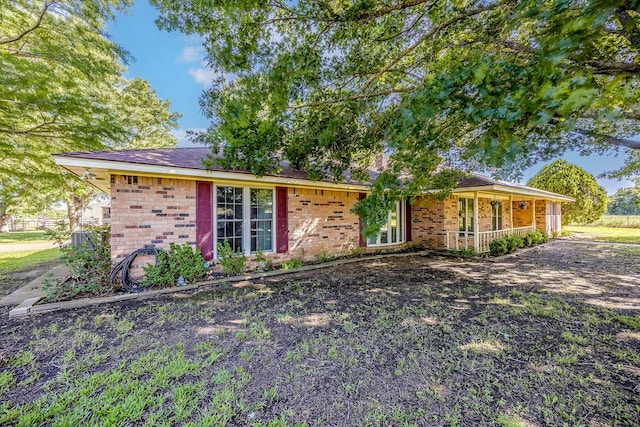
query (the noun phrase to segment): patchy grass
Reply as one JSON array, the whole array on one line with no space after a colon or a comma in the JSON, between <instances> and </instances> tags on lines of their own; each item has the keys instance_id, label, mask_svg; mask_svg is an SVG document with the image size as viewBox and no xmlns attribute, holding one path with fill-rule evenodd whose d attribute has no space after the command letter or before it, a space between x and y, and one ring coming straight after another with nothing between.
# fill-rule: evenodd
<instances>
[{"instance_id":1,"label":"patchy grass","mask_svg":"<svg viewBox=\"0 0 640 427\"><path fill-rule=\"evenodd\" d=\"M23 232L8 232L0 233L0 245L5 244L28 243L32 243L45 242L52 241L47 236L45 231L25 231Z\"/></svg>"},{"instance_id":2,"label":"patchy grass","mask_svg":"<svg viewBox=\"0 0 640 427\"><path fill-rule=\"evenodd\" d=\"M578 239L617 243L640 243L640 228L604 227L606 226L580 226L572 225L563 227L563 231L571 233Z\"/></svg>"},{"instance_id":3,"label":"patchy grass","mask_svg":"<svg viewBox=\"0 0 640 427\"><path fill-rule=\"evenodd\" d=\"M639 295L637 252L627 251L601 257L601 249L558 242L521 255L514 263L463 262L416 256L367 261L279 278L240 283L229 287L53 313L13 322L0 315L4 352L0 354L0 425L239 425L262 426L343 425L398 426L437 425L550 425L637 425L640 418L640 337L636 331L639 308L619 310L598 303L616 299L625 291L631 301ZM571 247L586 264L584 271L558 264ZM585 285L598 292L572 292L569 285L589 279Z\"/></svg>"},{"instance_id":4,"label":"patchy grass","mask_svg":"<svg viewBox=\"0 0 640 427\"><path fill-rule=\"evenodd\" d=\"M53 249L37 250L31 250L11 252L0 252L0 274L5 274L13 271L24 270L42 263L54 261L60 258L61 252L59 248L51 248Z\"/></svg>"}]
</instances>

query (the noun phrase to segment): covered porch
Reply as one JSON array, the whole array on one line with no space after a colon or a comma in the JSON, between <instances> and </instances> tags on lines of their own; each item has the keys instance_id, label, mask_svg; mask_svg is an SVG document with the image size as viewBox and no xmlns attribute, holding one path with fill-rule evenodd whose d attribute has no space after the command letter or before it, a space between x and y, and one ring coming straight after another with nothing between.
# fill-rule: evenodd
<instances>
[{"instance_id":1,"label":"covered porch","mask_svg":"<svg viewBox=\"0 0 640 427\"><path fill-rule=\"evenodd\" d=\"M447 250L472 250L477 253L484 253L489 252L489 244L497 239L513 235L524 236L537 230L543 230L550 235L561 232L561 211L560 202L570 200L560 200L554 195L547 196L542 190L523 188L484 188L480 189L466 188L459 189L453 193L457 197L458 209L458 216L457 227L448 226L445 232L445 246Z\"/></svg>"}]
</instances>

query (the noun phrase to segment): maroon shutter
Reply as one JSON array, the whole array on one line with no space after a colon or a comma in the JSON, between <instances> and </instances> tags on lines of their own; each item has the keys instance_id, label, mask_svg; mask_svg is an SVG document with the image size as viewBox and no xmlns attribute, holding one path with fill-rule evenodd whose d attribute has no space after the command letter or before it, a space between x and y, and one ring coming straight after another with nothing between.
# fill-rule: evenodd
<instances>
[{"instance_id":1,"label":"maroon shutter","mask_svg":"<svg viewBox=\"0 0 640 427\"><path fill-rule=\"evenodd\" d=\"M361 215L359 218L359 246L362 247L366 247L367 243L363 233L363 223ZM358 198L358 200L364 200L366 197L366 193L359 193Z\"/></svg>"},{"instance_id":2,"label":"maroon shutter","mask_svg":"<svg viewBox=\"0 0 640 427\"><path fill-rule=\"evenodd\" d=\"M411 218L412 214L411 211L411 205L409 200L406 201L405 216L405 223L406 237L406 241L408 242L412 240L412 223Z\"/></svg>"},{"instance_id":3,"label":"maroon shutter","mask_svg":"<svg viewBox=\"0 0 640 427\"><path fill-rule=\"evenodd\" d=\"M288 253L288 191L287 187L276 187L276 240L277 244L276 253Z\"/></svg>"},{"instance_id":4,"label":"maroon shutter","mask_svg":"<svg viewBox=\"0 0 640 427\"><path fill-rule=\"evenodd\" d=\"M199 182L196 183L196 241L197 245L201 246L201 251L205 260L211 260L214 254L213 249L213 227L212 182Z\"/></svg>"}]
</instances>

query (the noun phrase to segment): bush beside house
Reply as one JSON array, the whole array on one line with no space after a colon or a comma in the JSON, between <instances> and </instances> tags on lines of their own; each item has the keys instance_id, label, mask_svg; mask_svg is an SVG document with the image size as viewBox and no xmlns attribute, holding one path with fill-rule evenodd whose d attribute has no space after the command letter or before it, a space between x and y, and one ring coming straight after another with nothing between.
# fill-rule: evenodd
<instances>
[{"instance_id":1,"label":"bush beside house","mask_svg":"<svg viewBox=\"0 0 640 427\"><path fill-rule=\"evenodd\" d=\"M493 256L499 256L514 252L519 248L531 246L537 244L548 242L549 238L546 232L542 230L538 230L538 231L530 233L524 236L513 235L493 240L489 245L490 253Z\"/></svg>"}]
</instances>

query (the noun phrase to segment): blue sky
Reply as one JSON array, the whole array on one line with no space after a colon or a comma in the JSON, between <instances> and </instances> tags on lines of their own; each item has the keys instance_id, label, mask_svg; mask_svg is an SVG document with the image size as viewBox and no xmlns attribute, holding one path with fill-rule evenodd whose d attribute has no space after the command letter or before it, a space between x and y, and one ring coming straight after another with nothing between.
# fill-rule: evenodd
<instances>
[{"instance_id":1,"label":"blue sky","mask_svg":"<svg viewBox=\"0 0 640 427\"><path fill-rule=\"evenodd\" d=\"M180 124L180 128L176 133L181 146L188 146L185 136L188 129L205 129L209 122L202 116L198 103L198 99L202 91L207 88L214 76L203 61L205 55L198 37L190 37L178 32L169 33L158 29L154 22L159 13L145 1L138 0L128 14L118 16L115 22L109 24L109 33L113 40L130 52L135 59L128 67L128 77L140 77L150 82L160 97L171 101L173 110L183 114ZM595 175L622 167L624 155L616 156L612 154L604 156L596 155L584 157L572 151L563 157L568 161L578 165ZM620 188L633 186L633 182L625 181L597 179L610 195ZM522 179L523 183L541 169L544 164L539 164L526 170Z\"/></svg>"}]
</instances>

